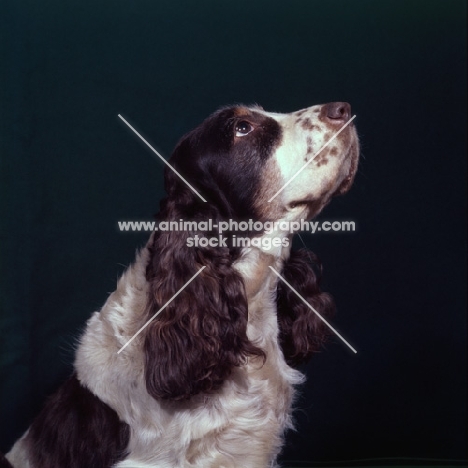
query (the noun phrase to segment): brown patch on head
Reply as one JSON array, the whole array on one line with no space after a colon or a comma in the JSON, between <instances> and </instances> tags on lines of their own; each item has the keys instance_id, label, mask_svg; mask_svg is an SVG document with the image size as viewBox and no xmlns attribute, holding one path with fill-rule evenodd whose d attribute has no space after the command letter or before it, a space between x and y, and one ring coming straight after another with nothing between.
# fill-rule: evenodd
<instances>
[{"instance_id":1,"label":"brown patch on head","mask_svg":"<svg viewBox=\"0 0 468 468\"><path fill-rule=\"evenodd\" d=\"M324 140L324 144L326 143L334 136L335 132L331 131L330 132L328 128L327 130L329 131L325 131L323 135ZM339 139L341 135L339 135L338 137Z\"/></svg>"},{"instance_id":2,"label":"brown patch on head","mask_svg":"<svg viewBox=\"0 0 468 468\"><path fill-rule=\"evenodd\" d=\"M260 216L260 221L275 220L280 219L283 211L280 207L279 202L281 198L281 193L270 202L267 201L282 187L282 180L280 175L280 171L274 158L271 158L265 165L264 169L256 195L254 205L255 210Z\"/></svg>"},{"instance_id":3,"label":"brown patch on head","mask_svg":"<svg viewBox=\"0 0 468 468\"><path fill-rule=\"evenodd\" d=\"M308 109L305 109L301 110L295 113L297 116L300 116L304 114L307 110Z\"/></svg>"},{"instance_id":4,"label":"brown patch on head","mask_svg":"<svg viewBox=\"0 0 468 468\"><path fill-rule=\"evenodd\" d=\"M316 128L316 126L312 124L312 123L309 117L305 118L303 122L301 123L301 127L306 130L312 130Z\"/></svg>"},{"instance_id":5,"label":"brown patch on head","mask_svg":"<svg viewBox=\"0 0 468 468\"><path fill-rule=\"evenodd\" d=\"M337 156L339 152L337 147L334 147L328 152L330 156Z\"/></svg>"},{"instance_id":6,"label":"brown patch on head","mask_svg":"<svg viewBox=\"0 0 468 468\"><path fill-rule=\"evenodd\" d=\"M317 166L318 167L328 164L328 160L327 155L323 154L319 154L314 160Z\"/></svg>"},{"instance_id":7,"label":"brown patch on head","mask_svg":"<svg viewBox=\"0 0 468 468\"><path fill-rule=\"evenodd\" d=\"M309 136L308 135L306 139L307 147L307 154L311 154L313 150L312 145L312 138Z\"/></svg>"},{"instance_id":8,"label":"brown patch on head","mask_svg":"<svg viewBox=\"0 0 468 468\"><path fill-rule=\"evenodd\" d=\"M237 117L241 117L251 115L251 111L249 108L241 106L234 108L234 115Z\"/></svg>"},{"instance_id":9,"label":"brown patch on head","mask_svg":"<svg viewBox=\"0 0 468 468\"><path fill-rule=\"evenodd\" d=\"M302 121L302 117L301 119L300 117L296 119L295 122L296 124L301 122Z\"/></svg>"}]
</instances>

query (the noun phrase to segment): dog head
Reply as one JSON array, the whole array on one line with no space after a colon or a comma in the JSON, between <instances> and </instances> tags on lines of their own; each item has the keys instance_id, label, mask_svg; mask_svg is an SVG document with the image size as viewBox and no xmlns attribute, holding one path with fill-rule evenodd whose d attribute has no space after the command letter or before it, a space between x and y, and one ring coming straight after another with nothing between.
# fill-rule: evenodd
<instances>
[{"instance_id":1,"label":"dog head","mask_svg":"<svg viewBox=\"0 0 468 468\"><path fill-rule=\"evenodd\" d=\"M350 105L343 103L332 103L307 108L291 114L268 113L259 107L234 106L220 109L180 140L170 160L171 168L166 168L165 185L168 195L162 202L159 218L165 221L189 220L197 222L211 220L214 226L222 220L290 221L315 216L334 196L348 190L355 175L358 157L358 142L353 123L347 125L350 115ZM145 329L146 383L148 392L157 399L186 399L198 393L214 391L219 388L235 366L239 366L249 358L268 358L262 350L249 341L247 336L248 306L243 278L233 266L242 250L231 246L189 246L188 240L195 235L206 237L211 233L191 231L155 232L151 243L147 277L149 283L148 318L164 307L163 312ZM279 288L278 311L284 311L278 319L286 360L297 363L309 356L320 340L315 337L324 331L313 313L291 294L283 294ZM300 272L301 291L320 310L331 310L331 300L319 290L316 275L303 256L296 256L285 272L291 283ZM206 267L195 280L184 286L202 267ZM183 291L172 300L173 295L183 287Z\"/></svg>"},{"instance_id":2,"label":"dog head","mask_svg":"<svg viewBox=\"0 0 468 468\"><path fill-rule=\"evenodd\" d=\"M269 113L258 107L237 106L224 108L214 113L199 126L184 137L176 148L170 162L206 198L210 205L218 207L224 215L239 219L251 218L263 221L289 220L314 216L336 195L346 192L352 184L357 167L359 149L356 131L352 122L346 126L351 117L350 104L338 102L310 107L290 114ZM173 170L166 169L166 187L170 196L176 197L187 191L187 199L191 198L190 190Z\"/></svg>"}]
</instances>

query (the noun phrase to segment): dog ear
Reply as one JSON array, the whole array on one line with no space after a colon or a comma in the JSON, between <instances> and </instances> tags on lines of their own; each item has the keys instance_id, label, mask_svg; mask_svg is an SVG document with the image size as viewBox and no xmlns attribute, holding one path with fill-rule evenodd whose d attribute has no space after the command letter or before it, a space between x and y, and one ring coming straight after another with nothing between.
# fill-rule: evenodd
<instances>
[{"instance_id":1,"label":"dog ear","mask_svg":"<svg viewBox=\"0 0 468 468\"><path fill-rule=\"evenodd\" d=\"M198 231L192 223L192 231L159 231L154 233L147 270L149 293L147 304L147 318L151 317L163 307L162 311L145 329L144 342L146 389L154 398L176 400L185 399L202 392L210 392L219 388L235 366L241 366L249 356L265 357L263 351L253 345L247 338L247 301L242 277L232 266L238 254L228 246L190 245L190 239L205 239L215 232ZM166 189L169 195L161 204L160 220L177 222L181 219L197 223L211 219L214 225L229 214L229 206L221 193L216 197L216 182L190 151L190 146L186 138L178 145L172 158L177 169L181 166L178 161L188 161L197 173L191 179L197 181L203 195L209 194L210 202L205 203L171 171L166 171ZM175 298L171 299L202 267L206 267Z\"/></svg>"},{"instance_id":2,"label":"dog ear","mask_svg":"<svg viewBox=\"0 0 468 468\"><path fill-rule=\"evenodd\" d=\"M278 322L280 331L279 338L286 361L292 366L296 366L310 358L310 356L321 348L330 333L328 328L324 323L310 308L306 306L288 286L279 280L277 295ZM283 269L282 275L307 302L319 313L325 318L332 316L335 310L334 301L330 295L320 291L319 284L320 284L321 266L317 257L311 252L305 249L292 252ZM313 263L318 267L318 274L313 267Z\"/></svg>"}]
</instances>

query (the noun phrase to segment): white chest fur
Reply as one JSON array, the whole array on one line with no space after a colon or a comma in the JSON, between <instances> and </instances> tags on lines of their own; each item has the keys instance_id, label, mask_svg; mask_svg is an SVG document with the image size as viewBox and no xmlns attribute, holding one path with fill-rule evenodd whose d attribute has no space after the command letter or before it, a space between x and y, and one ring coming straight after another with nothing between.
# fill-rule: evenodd
<instances>
[{"instance_id":1,"label":"white chest fur","mask_svg":"<svg viewBox=\"0 0 468 468\"><path fill-rule=\"evenodd\" d=\"M255 468L272 466L282 443L283 432L291 425L291 408L293 396L293 385L302 382L303 376L285 363L278 341L278 328L276 314L276 278L267 265L274 264L279 269L281 260L256 250L248 252L236 266L244 278L249 306L248 337L267 354L265 364L259 359L249 360L246 365L235 369L218 393L211 395L198 395L185 402L168 402L154 400L145 389L143 352L134 352L142 344L138 337L129 346L131 352L116 353L141 325L147 291L144 275L148 252L144 249L133 266L128 269L119 282L117 289L108 299L101 312L96 312L90 320L77 352L76 365L79 379L107 404L117 411L119 417L132 428L127 458L115 467L166 467L170 468L205 467L239 467L239 456L245 468Z\"/></svg>"}]
</instances>

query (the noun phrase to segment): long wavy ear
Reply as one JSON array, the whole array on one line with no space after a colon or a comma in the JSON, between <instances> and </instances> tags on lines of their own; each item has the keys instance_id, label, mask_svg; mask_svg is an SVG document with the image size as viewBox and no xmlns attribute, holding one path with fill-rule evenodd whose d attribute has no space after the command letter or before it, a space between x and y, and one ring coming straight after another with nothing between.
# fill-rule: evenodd
<instances>
[{"instance_id":1,"label":"long wavy ear","mask_svg":"<svg viewBox=\"0 0 468 468\"><path fill-rule=\"evenodd\" d=\"M300 300L292 290L280 280L278 286L277 300L278 320L280 331L280 341L286 361L292 366L296 366L305 361L315 352L321 348L330 333L328 328L316 314ZM311 252L305 249L292 251L290 257L284 266L282 275L311 306L325 318L333 315L335 307L332 297L327 293L321 292L319 287L321 271L321 266L317 257ZM318 273L314 271L313 263L318 267Z\"/></svg>"},{"instance_id":2,"label":"long wavy ear","mask_svg":"<svg viewBox=\"0 0 468 468\"><path fill-rule=\"evenodd\" d=\"M203 271L178 295L173 299L145 330L144 344L146 389L154 398L175 400L186 399L201 392L210 392L218 389L235 367L244 363L249 356L265 357L263 351L253 345L247 338L247 302L243 280L238 272L232 266L239 253L229 247L190 246L188 240L196 236L200 239L215 236L214 232L199 232L193 227L192 231L159 231L155 233L150 250L150 258L147 268L147 279L149 283L148 318L158 312L191 277L204 267ZM197 186L207 199L206 204L171 172L166 171L166 189L169 195L161 204L160 221L190 221L199 223L211 219L214 225L228 214L229 208L221 192L216 200L216 182L200 163L193 164L194 154L185 154L190 148L184 140L176 149L172 159L173 165L184 174L192 174L180 161L193 165L198 172L191 180L198 181Z\"/></svg>"}]
</instances>

